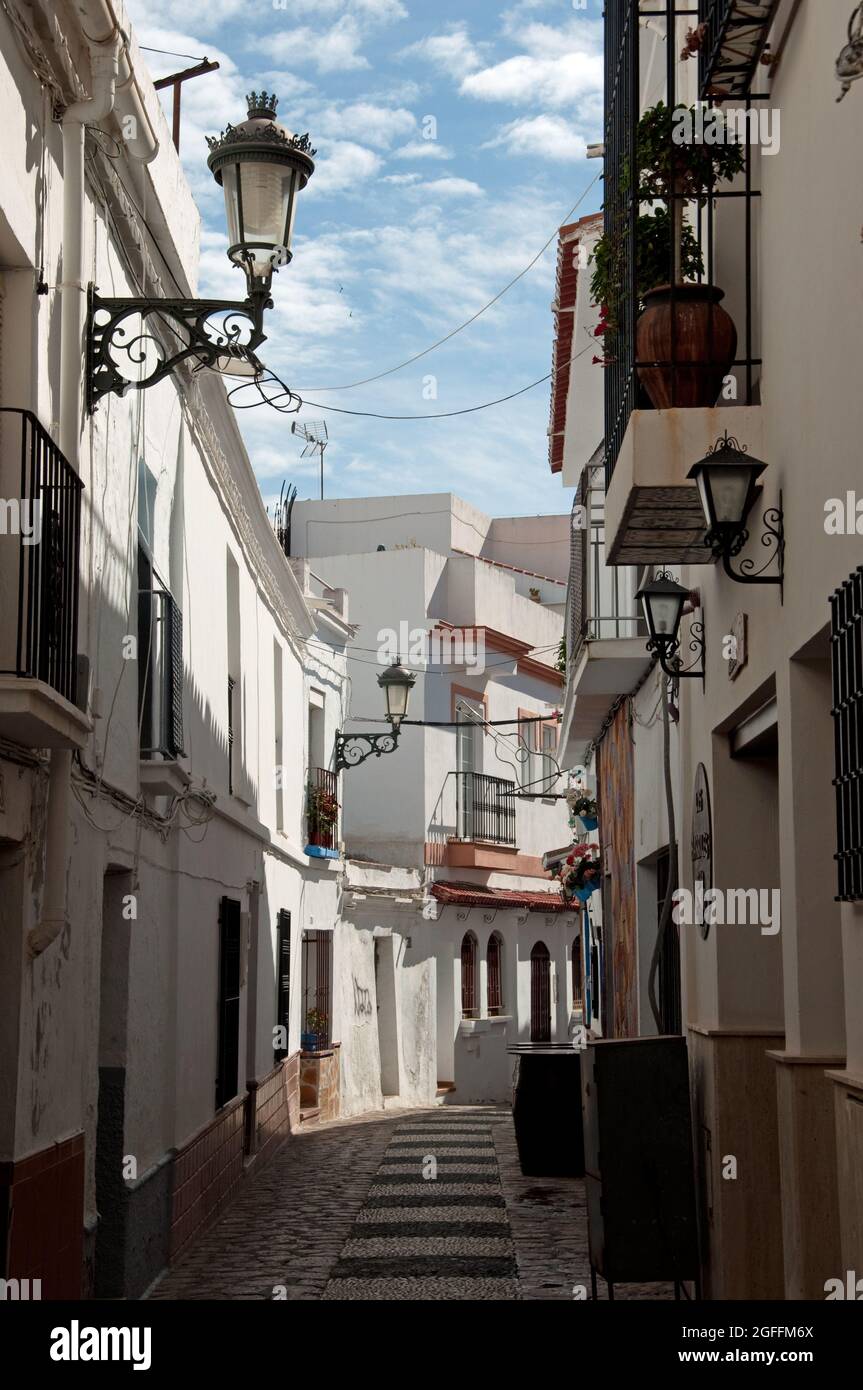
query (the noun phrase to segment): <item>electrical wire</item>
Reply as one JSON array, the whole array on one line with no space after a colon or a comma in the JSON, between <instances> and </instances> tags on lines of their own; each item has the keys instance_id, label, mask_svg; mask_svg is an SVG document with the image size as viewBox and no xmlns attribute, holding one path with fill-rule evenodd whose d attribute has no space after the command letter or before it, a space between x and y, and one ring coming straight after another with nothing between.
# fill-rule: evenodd
<instances>
[{"instance_id":1,"label":"electrical wire","mask_svg":"<svg viewBox=\"0 0 863 1390\"><path fill-rule=\"evenodd\" d=\"M156 53L165 56L172 56L203 63L209 61L206 56L193 55L166 50L143 45L139 45L142 51Z\"/></svg>"},{"instance_id":2,"label":"electrical wire","mask_svg":"<svg viewBox=\"0 0 863 1390\"><path fill-rule=\"evenodd\" d=\"M227 391L228 400L235 410L244 410L256 408L262 404L270 406L279 413L296 414L305 405L321 410L359 417L401 421L451 418L478 412L512 400L535 388L569 366L587 352L595 349L594 344L588 344L565 363L558 366L538 379L502 397L473 406L450 411L422 414L402 415L368 411L360 411L328 405L304 399L278 377L272 369L266 368L249 380L245 380ZM245 404L237 402L235 398L239 393L252 388L258 392L258 399ZM264 388L274 383L280 388L271 395L266 394ZM278 404L283 397L287 398L284 404Z\"/></svg>"},{"instance_id":3,"label":"electrical wire","mask_svg":"<svg viewBox=\"0 0 863 1390\"><path fill-rule=\"evenodd\" d=\"M552 234L524 269L520 272L491 299L470 317L431 345L398 364L366 379L338 386L307 388L318 393L326 393L351 389L374 382L399 371L424 357L448 341L474 322L498 301L529 272L559 235L560 227L568 222L602 175L601 168L578 198L573 206L556 225Z\"/></svg>"}]
</instances>

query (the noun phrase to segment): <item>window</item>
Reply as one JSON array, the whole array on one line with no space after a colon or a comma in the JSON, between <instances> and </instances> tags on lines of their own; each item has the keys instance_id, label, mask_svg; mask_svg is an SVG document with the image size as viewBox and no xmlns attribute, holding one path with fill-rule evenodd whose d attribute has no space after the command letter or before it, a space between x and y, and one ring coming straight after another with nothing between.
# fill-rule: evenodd
<instances>
[{"instance_id":1,"label":"window","mask_svg":"<svg viewBox=\"0 0 863 1390\"><path fill-rule=\"evenodd\" d=\"M477 994L477 941L473 933L469 932L464 935L461 947L461 982L462 1016L467 1019L478 1017Z\"/></svg>"},{"instance_id":2,"label":"window","mask_svg":"<svg viewBox=\"0 0 863 1390\"><path fill-rule=\"evenodd\" d=\"M550 956L547 948L543 942L537 942L530 954L531 972L531 995L530 1042L548 1042L551 1038Z\"/></svg>"},{"instance_id":3,"label":"window","mask_svg":"<svg viewBox=\"0 0 863 1390\"><path fill-rule=\"evenodd\" d=\"M150 759L159 756L171 760L184 755L183 742L183 628L182 613L173 596L157 575L145 544L139 541L138 554L138 664L140 749L142 758Z\"/></svg>"},{"instance_id":4,"label":"window","mask_svg":"<svg viewBox=\"0 0 863 1390\"><path fill-rule=\"evenodd\" d=\"M863 747L860 724L863 669L860 664L863 647L863 568L858 568L831 596L832 629L831 636L833 695L832 719L834 723L836 816L837 836L838 902L855 902L863 899Z\"/></svg>"},{"instance_id":5,"label":"window","mask_svg":"<svg viewBox=\"0 0 863 1390\"><path fill-rule=\"evenodd\" d=\"M499 933L493 932L489 938L487 950L487 1012L490 1017L503 1014L502 970L502 940Z\"/></svg>"},{"instance_id":6,"label":"window","mask_svg":"<svg viewBox=\"0 0 863 1390\"><path fill-rule=\"evenodd\" d=\"M316 1034L315 1048L320 1049L330 1046L331 1041L331 992L333 931L309 930L304 933L302 954L303 1000L302 1032Z\"/></svg>"},{"instance_id":7,"label":"window","mask_svg":"<svg viewBox=\"0 0 863 1390\"><path fill-rule=\"evenodd\" d=\"M456 738L457 834L459 839L473 840L475 831L475 788L477 771L479 730L485 715L484 705L480 702L459 697L455 704Z\"/></svg>"},{"instance_id":8,"label":"window","mask_svg":"<svg viewBox=\"0 0 863 1390\"><path fill-rule=\"evenodd\" d=\"M277 923L277 987L276 1026L284 1029L285 1048L276 1049L276 1059L279 1060L288 1054L290 1031L290 966L291 944L291 913L282 909L278 914Z\"/></svg>"},{"instance_id":9,"label":"window","mask_svg":"<svg viewBox=\"0 0 863 1390\"><path fill-rule=\"evenodd\" d=\"M218 1067L216 1085L216 1109L221 1108L238 1093L241 929L241 906L239 901L223 896L219 915L220 933L218 1016L218 1041L217 1045Z\"/></svg>"},{"instance_id":10,"label":"window","mask_svg":"<svg viewBox=\"0 0 863 1390\"><path fill-rule=\"evenodd\" d=\"M582 950L582 939L580 930L573 941L572 956L572 1005L573 1011L584 1011L584 976Z\"/></svg>"}]
</instances>

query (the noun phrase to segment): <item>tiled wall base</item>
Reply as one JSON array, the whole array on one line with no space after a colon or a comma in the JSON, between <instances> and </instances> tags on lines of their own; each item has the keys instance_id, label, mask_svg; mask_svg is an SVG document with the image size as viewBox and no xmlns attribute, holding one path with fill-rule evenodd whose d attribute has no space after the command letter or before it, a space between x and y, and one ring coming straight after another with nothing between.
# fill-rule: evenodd
<instances>
[{"instance_id":1,"label":"tiled wall base","mask_svg":"<svg viewBox=\"0 0 863 1390\"><path fill-rule=\"evenodd\" d=\"M80 1134L20 1160L0 1164L0 1232L5 1237L1 1254L6 1257L2 1276L8 1279L41 1279L41 1299L80 1299L82 1291L84 1218L84 1135Z\"/></svg>"},{"instance_id":2,"label":"tiled wall base","mask_svg":"<svg viewBox=\"0 0 863 1390\"><path fill-rule=\"evenodd\" d=\"M200 1132L176 1154L173 1167L173 1188L171 1206L170 1261L174 1261L216 1218L235 1195L244 1172L244 1159L252 1158L254 1170L268 1159L299 1121L299 1053L284 1060L267 1076L229 1104Z\"/></svg>"},{"instance_id":3,"label":"tiled wall base","mask_svg":"<svg viewBox=\"0 0 863 1390\"><path fill-rule=\"evenodd\" d=\"M329 1051L313 1054L300 1054L300 1104L303 1111L318 1109L320 1121L336 1119L340 1112L340 1058L338 1044Z\"/></svg>"}]
</instances>

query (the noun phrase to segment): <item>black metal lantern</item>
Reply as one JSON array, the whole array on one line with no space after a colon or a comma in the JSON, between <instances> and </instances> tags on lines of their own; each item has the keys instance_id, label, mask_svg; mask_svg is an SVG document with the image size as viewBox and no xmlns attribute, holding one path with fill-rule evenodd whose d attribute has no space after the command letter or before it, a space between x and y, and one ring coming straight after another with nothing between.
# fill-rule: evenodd
<instances>
[{"instance_id":1,"label":"black metal lantern","mask_svg":"<svg viewBox=\"0 0 863 1390\"><path fill-rule=\"evenodd\" d=\"M696 482L708 529L706 543L719 555L744 533L745 522L758 493L757 480L767 467L764 462L750 455L726 432L700 461L694 464L687 476Z\"/></svg>"},{"instance_id":2,"label":"black metal lantern","mask_svg":"<svg viewBox=\"0 0 863 1390\"><path fill-rule=\"evenodd\" d=\"M397 662L393 663L378 676L378 684L384 690L386 703L386 717L391 725L391 731L379 734L347 734L340 731L336 732L335 772L358 766L373 754L376 758L396 750L399 741L401 725L407 714L410 692L416 681L416 675Z\"/></svg>"},{"instance_id":3,"label":"black metal lantern","mask_svg":"<svg viewBox=\"0 0 863 1390\"><path fill-rule=\"evenodd\" d=\"M275 121L276 97L252 92L248 98L249 118L239 126L228 125L220 137L208 137L210 169L224 190L232 261L246 271L247 293L245 300L148 297L140 298L103 297L90 285L87 344L87 397L92 414L103 395L145 389L172 375L181 363L253 379L265 370L255 354L265 339L264 312L273 306L270 294L273 271L291 260L290 244L298 194L315 169L308 135L293 136Z\"/></svg>"},{"instance_id":4,"label":"black metal lantern","mask_svg":"<svg viewBox=\"0 0 863 1390\"><path fill-rule=\"evenodd\" d=\"M739 573L731 568L729 561L740 553L749 539L746 521L761 490L758 480L767 467L766 463L748 453L747 449L726 431L704 457L693 465L687 476L696 482L707 527L704 542L715 558L721 559L726 573L738 583L782 583L784 548L783 516L780 496L779 506L766 511L763 518L765 529L760 541L773 552L759 571L754 571L754 560L742 560ZM778 559L778 574L765 576L761 573L774 559Z\"/></svg>"},{"instance_id":5,"label":"black metal lantern","mask_svg":"<svg viewBox=\"0 0 863 1390\"><path fill-rule=\"evenodd\" d=\"M274 269L291 261L290 245L298 197L315 168L308 134L294 136L276 121L277 98L269 93L252 91L248 96L248 119L237 126L228 125L219 137L206 137L210 152L207 163L218 183L223 187L229 238L228 256L246 271L250 295L268 291Z\"/></svg>"},{"instance_id":6,"label":"black metal lantern","mask_svg":"<svg viewBox=\"0 0 863 1390\"><path fill-rule=\"evenodd\" d=\"M378 684L384 690L387 710L387 718L396 729L406 716L411 691L416 681L416 675L395 662L378 676Z\"/></svg>"},{"instance_id":7,"label":"black metal lantern","mask_svg":"<svg viewBox=\"0 0 863 1390\"><path fill-rule=\"evenodd\" d=\"M636 597L641 603L649 635L647 646L648 651L656 652L662 671L675 678L695 676L704 677L702 624L696 623L691 624L690 650L703 653L701 669L683 668L679 655L679 630L684 606L691 592L678 583L669 572L662 570L639 590Z\"/></svg>"}]
</instances>

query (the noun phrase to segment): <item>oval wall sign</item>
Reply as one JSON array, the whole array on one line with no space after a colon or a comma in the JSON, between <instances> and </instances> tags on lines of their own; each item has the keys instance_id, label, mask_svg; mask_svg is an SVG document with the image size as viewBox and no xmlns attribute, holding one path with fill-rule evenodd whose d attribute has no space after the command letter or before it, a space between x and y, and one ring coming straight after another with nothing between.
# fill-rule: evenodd
<instances>
[{"instance_id":1,"label":"oval wall sign","mask_svg":"<svg viewBox=\"0 0 863 1390\"><path fill-rule=\"evenodd\" d=\"M707 938L710 926L709 921L705 921L704 897L712 887L712 832L710 798L706 771L704 765L700 763L697 768L694 781L691 850L693 881L694 913L702 937Z\"/></svg>"}]
</instances>

